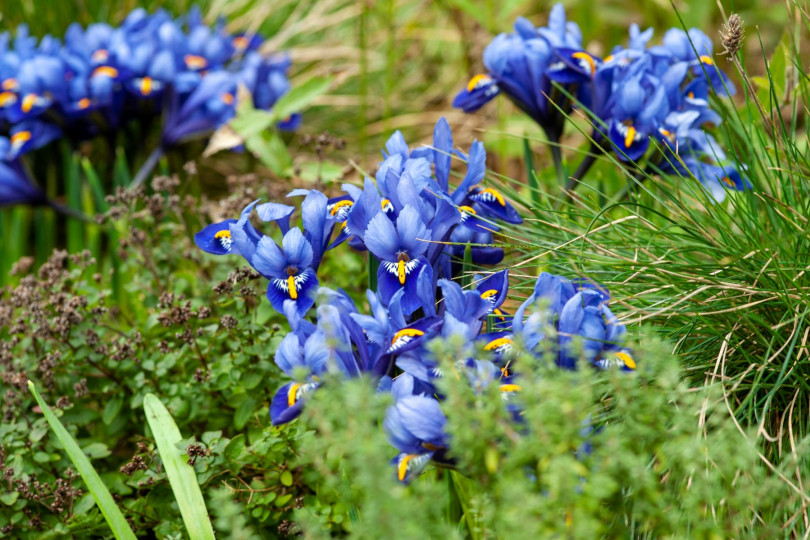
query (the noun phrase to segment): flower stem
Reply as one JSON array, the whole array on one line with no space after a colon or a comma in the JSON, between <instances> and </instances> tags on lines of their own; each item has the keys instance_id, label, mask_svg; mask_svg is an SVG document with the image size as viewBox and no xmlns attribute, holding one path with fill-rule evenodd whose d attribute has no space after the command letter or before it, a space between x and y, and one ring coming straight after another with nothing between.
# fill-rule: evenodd
<instances>
[{"instance_id":1,"label":"flower stem","mask_svg":"<svg viewBox=\"0 0 810 540\"><path fill-rule=\"evenodd\" d=\"M63 214L68 217L87 223L95 223L89 216L78 210L52 200L48 200L47 205L56 211Z\"/></svg>"},{"instance_id":2,"label":"flower stem","mask_svg":"<svg viewBox=\"0 0 810 540\"><path fill-rule=\"evenodd\" d=\"M144 183L147 177L152 171L159 161L163 154L163 150L162 146L158 146L148 157L137 173L131 184L131 187L136 187Z\"/></svg>"},{"instance_id":3,"label":"flower stem","mask_svg":"<svg viewBox=\"0 0 810 540\"><path fill-rule=\"evenodd\" d=\"M552 140L550 143L550 149L559 185L563 186L566 182L566 176L563 162L561 149L558 140Z\"/></svg>"},{"instance_id":4,"label":"flower stem","mask_svg":"<svg viewBox=\"0 0 810 540\"><path fill-rule=\"evenodd\" d=\"M585 156L572 176L566 182L564 190L566 195L569 199L573 197L573 193L597 159L604 151L600 145L594 140L591 144L588 154Z\"/></svg>"}]
</instances>

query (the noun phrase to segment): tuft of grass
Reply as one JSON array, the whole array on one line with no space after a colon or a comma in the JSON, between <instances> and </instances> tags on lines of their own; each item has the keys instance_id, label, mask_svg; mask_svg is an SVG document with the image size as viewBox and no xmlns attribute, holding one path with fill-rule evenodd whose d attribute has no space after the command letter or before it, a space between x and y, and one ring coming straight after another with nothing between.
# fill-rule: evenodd
<instances>
[{"instance_id":1,"label":"tuft of grass","mask_svg":"<svg viewBox=\"0 0 810 540\"><path fill-rule=\"evenodd\" d=\"M726 404L740 422L755 427L766 459L777 460L790 455L798 440L810 433L810 349L810 306L810 158L804 108L810 88L803 70L799 45L808 26L805 12L796 10L801 15L779 49L764 60L765 76L754 80L745 69L750 60L741 56L725 68L740 71L740 104L717 99L715 105L725 120L714 132L737 166L745 170L754 187L749 192L729 192L724 203L715 203L701 188L697 180L690 177L646 177L635 180L615 158L604 157L578 191L576 200L570 201L556 188L540 195L541 204L528 204L539 197L525 192L519 182L503 180L506 193L524 200L529 217L524 225L506 230L503 237L520 259L510 274L520 280L516 290L527 289L540 268L566 274L572 270L606 285L630 329L649 325L673 344L686 369L685 374L694 385L721 386ZM634 187L628 200L610 199L616 188L627 182ZM807 471L796 471L798 484ZM759 38L753 30L748 39Z\"/></svg>"}]
</instances>

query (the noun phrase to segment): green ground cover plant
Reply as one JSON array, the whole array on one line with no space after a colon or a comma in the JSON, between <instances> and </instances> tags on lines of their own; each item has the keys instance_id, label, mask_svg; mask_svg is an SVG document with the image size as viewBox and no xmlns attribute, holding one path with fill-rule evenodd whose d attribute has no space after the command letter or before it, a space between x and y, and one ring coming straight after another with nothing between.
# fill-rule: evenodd
<instances>
[{"instance_id":1,"label":"green ground cover plant","mask_svg":"<svg viewBox=\"0 0 810 540\"><path fill-rule=\"evenodd\" d=\"M554 27L561 8L530 2L381 2L212 0L198 3L206 25L224 16L229 37L260 33L263 53L289 51L289 89L271 105L249 84L232 88L232 113L183 146L165 145L165 122L140 116L113 137L57 140L19 159L49 203L0 210L0 538L472 538L805 538L810 528L807 493L810 392L807 381L808 152L806 51L807 9L804 3L564 2L568 26ZM2 30L27 22L32 36L64 35L72 22L120 24L134 8L189 13L191 1L86 2L53 11L34 1L3 8ZM528 82L500 64L496 51L535 61L539 40L551 47L539 76ZM613 102L581 91L613 68ZM14 152L15 121L0 107L0 130ZM633 66L639 56L651 61L636 99ZM277 129L300 111L304 120L296 133ZM659 85L678 92L654 104ZM633 101L658 120L648 126Z\"/></svg>"}]
</instances>

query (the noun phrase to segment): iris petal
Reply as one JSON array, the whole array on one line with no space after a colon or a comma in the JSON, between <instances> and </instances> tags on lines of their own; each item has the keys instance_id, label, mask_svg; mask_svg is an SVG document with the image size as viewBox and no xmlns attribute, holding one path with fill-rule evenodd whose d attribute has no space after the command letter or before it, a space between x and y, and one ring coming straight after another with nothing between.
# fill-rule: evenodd
<instances>
[{"instance_id":1,"label":"iris petal","mask_svg":"<svg viewBox=\"0 0 810 540\"><path fill-rule=\"evenodd\" d=\"M196 245L205 252L217 255L230 254L234 247L230 229L230 225L238 221L234 219L230 219L209 225L194 235L194 240Z\"/></svg>"},{"instance_id":2,"label":"iris petal","mask_svg":"<svg viewBox=\"0 0 810 540\"><path fill-rule=\"evenodd\" d=\"M286 278L270 278L266 295L274 309L280 313L284 313L283 309L285 301L290 300L294 301L296 305L296 310L299 316L303 316L315 303L314 293L317 291L318 281L316 274L310 267L293 277L296 290L296 294L297 298L292 298L289 287L289 280Z\"/></svg>"}]
</instances>

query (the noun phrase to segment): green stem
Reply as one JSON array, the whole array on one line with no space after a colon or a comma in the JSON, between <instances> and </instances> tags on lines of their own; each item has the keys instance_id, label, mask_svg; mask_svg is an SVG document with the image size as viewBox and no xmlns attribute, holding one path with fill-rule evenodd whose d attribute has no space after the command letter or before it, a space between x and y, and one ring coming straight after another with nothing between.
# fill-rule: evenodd
<instances>
[{"instance_id":1,"label":"green stem","mask_svg":"<svg viewBox=\"0 0 810 540\"><path fill-rule=\"evenodd\" d=\"M562 156L562 152L558 140L550 140L549 143L551 153L558 182L559 186L564 186L566 182L566 174Z\"/></svg>"},{"instance_id":2,"label":"green stem","mask_svg":"<svg viewBox=\"0 0 810 540\"><path fill-rule=\"evenodd\" d=\"M148 157L137 173L131 184L131 187L136 187L144 183L147 178L159 161L163 154L163 148L159 145Z\"/></svg>"},{"instance_id":3,"label":"green stem","mask_svg":"<svg viewBox=\"0 0 810 540\"><path fill-rule=\"evenodd\" d=\"M532 204L536 209L540 204L540 188L534 166L533 153L528 138L524 135L523 143L524 159L525 165L527 172L528 185L530 190L530 196Z\"/></svg>"},{"instance_id":4,"label":"green stem","mask_svg":"<svg viewBox=\"0 0 810 540\"><path fill-rule=\"evenodd\" d=\"M368 289L375 291L377 290L377 273L379 266L380 262L374 255L369 252L368 271Z\"/></svg>"}]
</instances>

